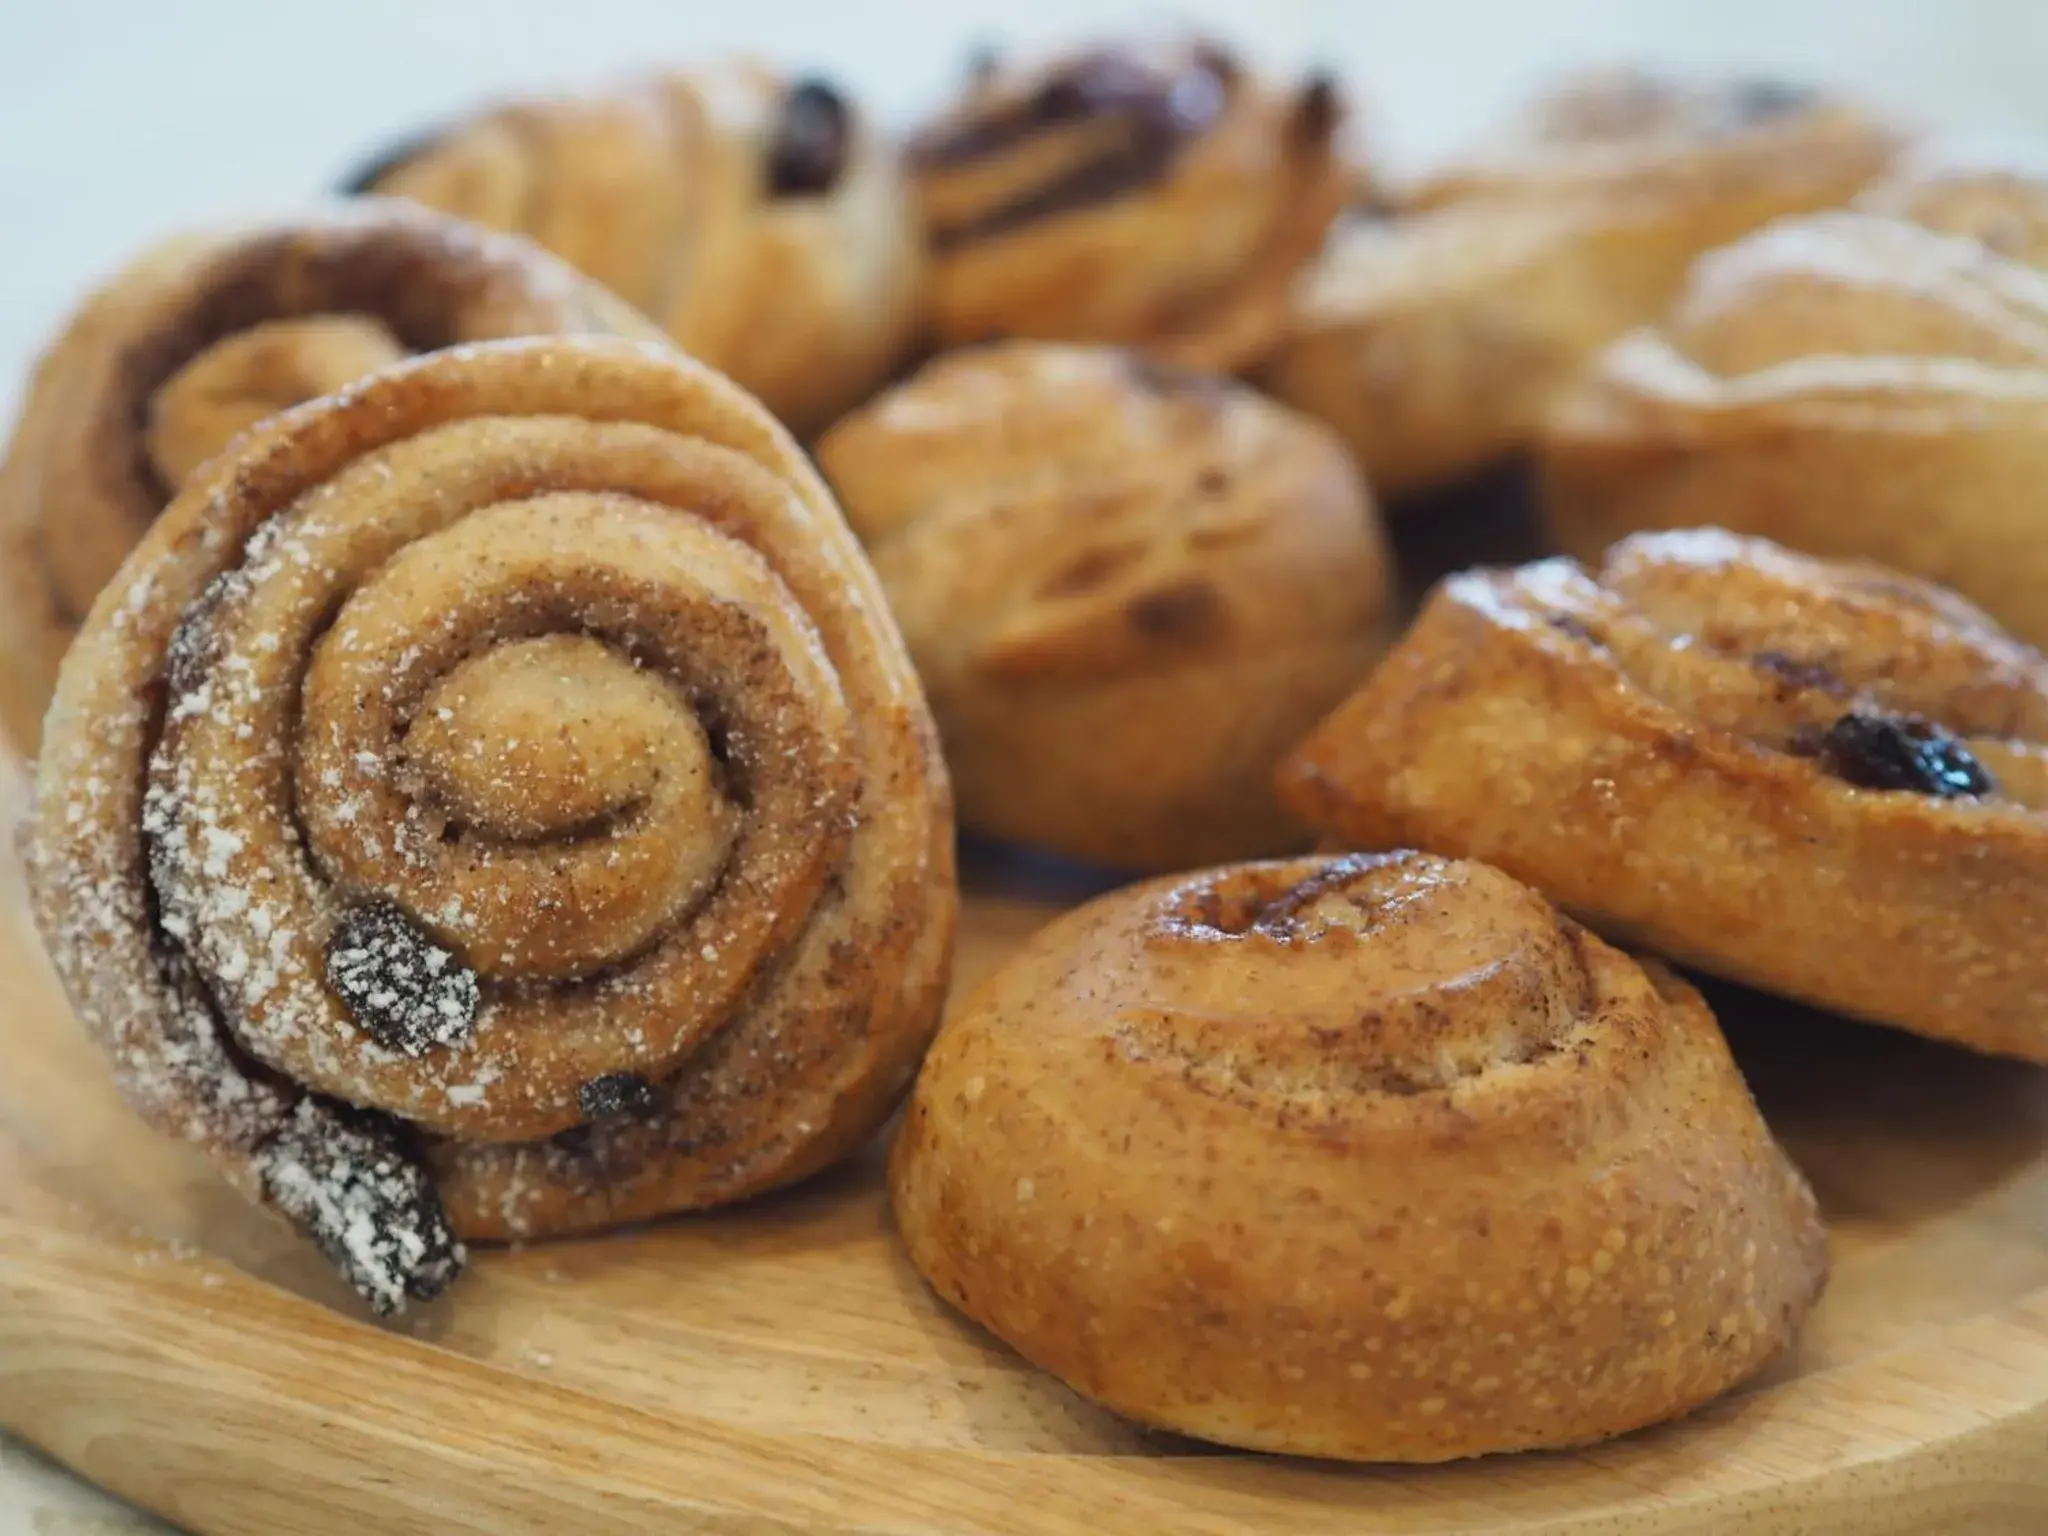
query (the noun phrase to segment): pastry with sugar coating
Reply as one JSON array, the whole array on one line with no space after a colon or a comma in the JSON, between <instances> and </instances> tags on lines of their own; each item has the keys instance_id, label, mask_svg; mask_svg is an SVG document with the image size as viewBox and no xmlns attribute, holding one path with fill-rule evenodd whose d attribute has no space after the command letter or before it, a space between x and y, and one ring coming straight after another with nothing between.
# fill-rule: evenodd
<instances>
[{"instance_id":1,"label":"pastry with sugar coating","mask_svg":"<svg viewBox=\"0 0 2048 1536\"><path fill-rule=\"evenodd\" d=\"M271 420L200 474L147 533L88 616L64 664L44 741L28 861L31 906L67 993L131 1104L154 1125L202 1148L237 1188L301 1229L380 1313L438 1294L456 1277L463 1239L536 1238L733 1201L811 1174L869 1137L904 1092L939 1016L957 907L950 800L932 723L877 584L825 488L791 440L750 395L666 346L540 338L433 352Z\"/></svg>"}]
</instances>

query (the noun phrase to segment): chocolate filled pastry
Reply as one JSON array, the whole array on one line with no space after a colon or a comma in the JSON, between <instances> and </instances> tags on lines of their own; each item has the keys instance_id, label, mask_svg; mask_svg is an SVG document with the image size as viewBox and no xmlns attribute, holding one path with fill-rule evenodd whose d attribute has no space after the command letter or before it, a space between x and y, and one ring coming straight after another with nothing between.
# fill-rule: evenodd
<instances>
[{"instance_id":1,"label":"chocolate filled pastry","mask_svg":"<svg viewBox=\"0 0 2048 1536\"><path fill-rule=\"evenodd\" d=\"M1585 558L1632 530L1713 522L1818 554L1870 557L1953 587L2029 641L2048 644L2048 508L2038 493L2048 474L2048 216L2048 171L1931 148L1870 189L1854 209L1783 223L1703 259L1666 321L1615 344L1581 386L1561 401L1546 429L1543 475L1547 519L1563 547Z\"/></svg>"},{"instance_id":2,"label":"chocolate filled pastry","mask_svg":"<svg viewBox=\"0 0 2048 1536\"><path fill-rule=\"evenodd\" d=\"M259 419L344 386L410 353L465 342L547 332L614 332L651 338L658 334L626 306L526 242L485 234L450 218L384 201L264 226L169 241L143 256L86 301L39 363L0 472L0 725L23 751L34 752L60 657L78 623L129 550L198 466Z\"/></svg>"},{"instance_id":3,"label":"chocolate filled pastry","mask_svg":"<svg viewBox=\"0 0 2048 1536\"><path fill-rule=\"evenodd\" d=\"M1872 565L1820 561L1715 529L1636 536L1615 546L1597 572L1563 559L1451 578L1369 683L1319 727L1284 771L1291 800L1306 816L1352 846L1420 845L1492 862L1535 885L1605 933L1770 991L1992 1053L2048 1062L2048 882L2048 662L1952 593Z\"/></svg>"},{"instance_id":4,"label":"chocolate filled pastry","mask_svg":"<svg viewBox=\"0 0 2048 1536\"><path fill-rule=\"evenodd\" d=\"M927 321L941 344L952 345L1008 336L1129 344L1173 362L1228 372L1248 365L1270 348L1278 331L1289 281L1314 253L1356 179L1338 142L1345 109L1333 82L1320 75L1289 86L1259 78L1213 41L1175 35L1083 50L1015 65L983 61L960 99L912 140L907 152L932 251Z\"/></svg>"},{"instance_id":5,"label":"chocolate filled pastry","mask_svg":"<svg viewBox=\"0 0 2048 1536\"><path fill-rule=\"evenodd\" d=\"M914 329L923 247L895 152L840 90L822 79L789 77L750 62L734 61L622 85L602 94L507 103L401 146L354 177L346 190L404 196L491 227L523 233L595 277L653 318L687 350L756 393L794 432L811 434L870 393L892 370Z\"/></svg>"},{"instance_id":6,"label":"chocolate filled pastry","mask_svg":"<svg viewBox=\"0 0 2048 1536\"><path fill-rule=\"evenodd\" d=\"M1443 172L1383 208L1345 220L1295 289L1284 339L1261 377L1271 391L1337 427L1383 493L1404 492L1464 474L1530 443L1546 406L1610 340L1663 311L1695 255L1781 215L1844 202L1885 165L1899 142L1892 130L1846 104L1761 80L1699 85L1628 71L1573 78L1532 106L1493 150Z\"/></svg>"},{"instance_id":7,"label":"chocolate filled pastry","mask_svg":"<svg viewBox=\"0 0 2048 1536\"><path fill-rule=\"evenodd\" d=\"M67 992L137 1111L210 1154L232 1183L311 1237L378 1312L438 1293L457 1273L461 1239L535 1238L742 1198L818 1170L873 1132L908 1084L941 1005L956 905L950 808L934 731L872 575L822 483L756 401L690 359L619 341L540 339L455 349L400 364L263 426L181 492L94 606L66 660L45 736L28 862L32 907Z\"/></svg>"},{"instance_id":8,"label":"chocolate filled pastry","mask_svg":"<svg viewBox=\"0 0 2048 1536\"><path fill-rule=\"evenodd\" d=\"M1241 866L1164 879L1107 896L1053 923L948 1021L922 1071L891 1163L896 1220L913 1259L941 1296L1082 1393L1144 1423L1256 1450L1373 1461L1427 1461L1590 1442L1684 1413L1745 1379L1785 1347L1824 1284L1826 1244L1811 1192L1767 1132L1706 1003L1684 981L1608 946L1497 869L1409 852Z\"/></svg>"},{"instance_id":9,"label":"chocolate filled pastry","mask_svg":"<svg viewBox=\"0 0 2048 1536\"><path fill-rule=\"evenodd\" d=\"M819 460L869 549L929 691L967 827L1114 868L1163 868L1287 850L1306 841L1273 792L1272 769L1284 752L1358 681L1383 644L1389 580L1382 534L1369 497L1340 446L1320 427L1224 379L1169 371L1133 352L1041 342L1009 342L943 356L836 427L819 444Z\"/></svg>"}]
</instances>

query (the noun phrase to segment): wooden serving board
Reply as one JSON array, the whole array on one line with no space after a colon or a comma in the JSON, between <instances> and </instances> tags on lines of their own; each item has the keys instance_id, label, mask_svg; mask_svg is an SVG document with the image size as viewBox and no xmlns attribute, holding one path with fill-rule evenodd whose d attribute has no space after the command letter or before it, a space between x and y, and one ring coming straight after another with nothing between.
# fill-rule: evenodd
<instances>
[{"instance_id":1,"label":"wooden serving board","mask_svg":"<svg viewBox=\"0 0 2048 1536\"><path fill-rule=\"evenodd\" d=\"M25 916L20 868L0 862L0 1421L88 1477L198 1533L797 1533L1695 1533L2037 1533L2048 1528L2048 1076L1736 995L1718 998L1770 1115L1819 1188L1834 1226L1834 1283L1798 1354L1751 1389L1687 1421L1577 1454L1507 1457L1435 1469L1348 1468L1228 1454L1130 1429L1086 1404L935 1303L893 1244L875 1158L750 1209L588 1241L483 1255L454 1294L402 1332L368 1325L295 1241L243 1207L197 1158L141 1129L115 1097L98 1057L76 1032ZM1073 892L978 866L960 969L969 985ZM20 814L21 771L0 761L0 814Z\"/></svg>"}]
</instances>

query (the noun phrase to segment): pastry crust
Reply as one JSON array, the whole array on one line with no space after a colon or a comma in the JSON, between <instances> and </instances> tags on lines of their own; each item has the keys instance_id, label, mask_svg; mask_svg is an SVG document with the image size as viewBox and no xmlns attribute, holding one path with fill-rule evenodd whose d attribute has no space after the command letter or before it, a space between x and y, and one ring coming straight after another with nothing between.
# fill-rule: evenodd
<instances>
[{"instance_id":1,"label":"pastry crust","mask_svg":"<svg viewBox=\"0 0 2048 1536\"><path fill-rule=\"evenodd\" d=\"M1341 448L1320 427L1222 379L1170 372L1119 350L1020 341L947 355L839 425L819 443L819 460L869 549L918 664L944 736L966 826L1114 868L1165 868L1287 850L1305 840L1272 793L1272 767L1292 743L1357 681L1383 646L1390 576L1374 506Z\"/></svg>"},{"instance_id":2,"label":"pastry crust","mask_svg":"<svg viewBox=\"0 0 2048 1536\"><path fill-rule=\"evenodd\" d=\"M1313 254L1359 176L1339 145L1345 110L1331 81L1320 75L1286 87L1260 78L1209 38L1174 34L1093 47L1015 65L991 64L977 71L962 97L913 139L907 151L932 251L928 323L942 346L1019 337L1132 344L1172 362L1224 371L1246 367L1271 348L1281 322L1288 283Z\"/></svg>"},{"instance_id":3,"label":"pastry crust","mask_svg":"<svg viewBox=\"0 0 2048 1536\"><path fill-rule=\"evenodd\" d=\"M1454 477L1528 444L1546 406L1608 341L1663 311L1695 255L1781 215L1844 202L1883 166L1899 142L1891 130L1847 106L1749 81L1699 87L1630 72L1575 78L1537 103L1494 152L1450 168L1386 210L1345 221L1296 287L1285 337L1261 378L1274 393L1336 426L1384 493L1402 492Z\"/></svg>"},{"instance_id":4,"label":"pastry crust","mask_svg":"<svg viewBox=\"0 0 2048 1536\"><path fill-rule=\"evenodd\" d=\"M800 437L814 433L876 388L897 362L914 330L923 251L895 151L841 92L821 79L795 79L751 60L737 59L624 84L606 93L503 104L403 146L353 179L348 190L407 197L494 228L525 234L594 277L656 320L685 349L748 388Z\"/></svg>"},{"instance_id":5,"label":"pastry crust","mask_svg":"<svg viewBox=\"0 0 2048 1536\"><path fill-rule=\"evenodd\" d=\"M2048 662L1951 593L1876 567L1815 561L1759 541L1710 530L1635 536L1616 546L1596 575L1565 559L1451 578L1370 682L1322 724L1283 771L1291 803L1351 847L1414 843L1494 863L1538 887L1606 934L1786 996L1989 1052L2048 1062L2048 968L2039 941L2048 913Z\"/></svg>"},{"instance_id":6,"label":"pastry crust","mask_svg":"<svg viewBox=\"0 0 2048 1536\"><path fill-rule=\"evenodd\" d=\"M1825 1239L1809 1189L1769 1136L1704 1001L1676 977L1609 947L1498 870L1412 852L1243 866L1164 879L1107 896L1055 922L948 1021L922 1071L891 1164L896 1220L913 1260L943 1297L1076 1389L1144 1422L1255 1450L1366 1460L1428 1461L1593 1441L1685 1412L1749 1376L1787 1344L1824 1283Z\"/></svg>"},{"instance_id":7,"label":"pastry crust","mask_svg":"<svg viewBox=\"0 0 2048 1536\"><path fill-rule=\"evenodd\" d=\"M1543 477L1547 518L1563 547L1585 558L1631 530L1715 523L1818 554L1866 556L1954 587L2030 642L2048 643L2048 520L2037 491L2048 471L2048 273L2048 175L1930 150L1872 188L1853 210L1783 223L1702 260L1666 322L1615 344L1580 388L1561 401L1545 431Z\"/></svg>"},{"instance_id":8,"label":"pastry crust","mask_svg":"<svg viewBox=\"0 0 2048 1536\"><path fill-rule=\"evenodd\" d=\"M457 1237L536 1237L738 1199L809 1174L865 1139L907 1086L943 1001L956 907L950 804L934 731L878 586L822 482L751 396L662 344L534 339L435 352L270 421L180 493L96 604L65 661L41 759L29 862L32 908L72 1002L144 1117L206 1150L241 1189L298 1222L381 1311L439 1290L454 1276Z\"/></svg>"},{"instance_id":9,"label":"pastry crust","mask_svg":"<svg viewBox=\"0 0 2048 1536\"><path fill-rule=\"evenodd\" d=\"M175 491L236 434L266 416L335 389L415 350L546 331L658 335L626 306L526 242L483 233L449 217L379 200L270 225L174 239L149 251L89 298L38 364L0 473L0 727L24 753L34 753L63 649L101 588Z\"/></svg>"}]
</instances>

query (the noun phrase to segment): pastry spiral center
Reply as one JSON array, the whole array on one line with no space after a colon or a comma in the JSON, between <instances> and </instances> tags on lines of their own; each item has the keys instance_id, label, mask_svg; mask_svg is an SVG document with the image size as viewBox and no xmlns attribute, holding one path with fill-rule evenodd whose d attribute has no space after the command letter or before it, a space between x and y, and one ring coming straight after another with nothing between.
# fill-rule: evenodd
<instances>
[{"instance_id":1,"label":"pastry spiral center","mask_svg":"<svg viewBox=\"0 0 2048 1536\"><path fill-rule=\"evenodd\" d=\"M1547 1054L1585 1025L1592 1002L1586 961L1577 930L1526 889L1492 870L1411 854L1341 858L1299 878L1296 866L1252 866L1228 879L1191 882L1150 935L1149 1003L1176 1017L1205 1020L1200 1056L1236 1083L1308 1092L1365 1087L1401 1094L1441 1089L1504 1064L1528 1062ZM1202 949L1203 960L1178 963L1176 951ZM1252 1017L1242 1017L1248 996L1264 999Z\"/></svg>"},{"instance_id":2,"label":"pastry spiral center","mask_svg":"<svg viewBox=\"0 0 2048 1536\"><path fill-rule=\"evenodd\" d=\"M507 644L461 664L429 690L406 738L406 755L429 797L446 809L454 833L469 829L495 839L529 842L585 835L660 798L666 824L689 838L708 878L722 859L733 829L733 812L720 791L718 766L704 728L670 685L585 636L552 635Z\"/></svg>"},{"instance_id":3,"label":"pastry spiral center","mask_svg":"<svg viewBox=\"0 0 2048 1536\"><path fill-rule=\"evenodd\" d=\"M161 386L150 402L144 445L152 466L165 487L177 488L239 433L282 410L332 392L406 356L407 351L383 323L357 315L320 315L263 323L234 334L203 350Z\"/></svg>"}]
</instances>

